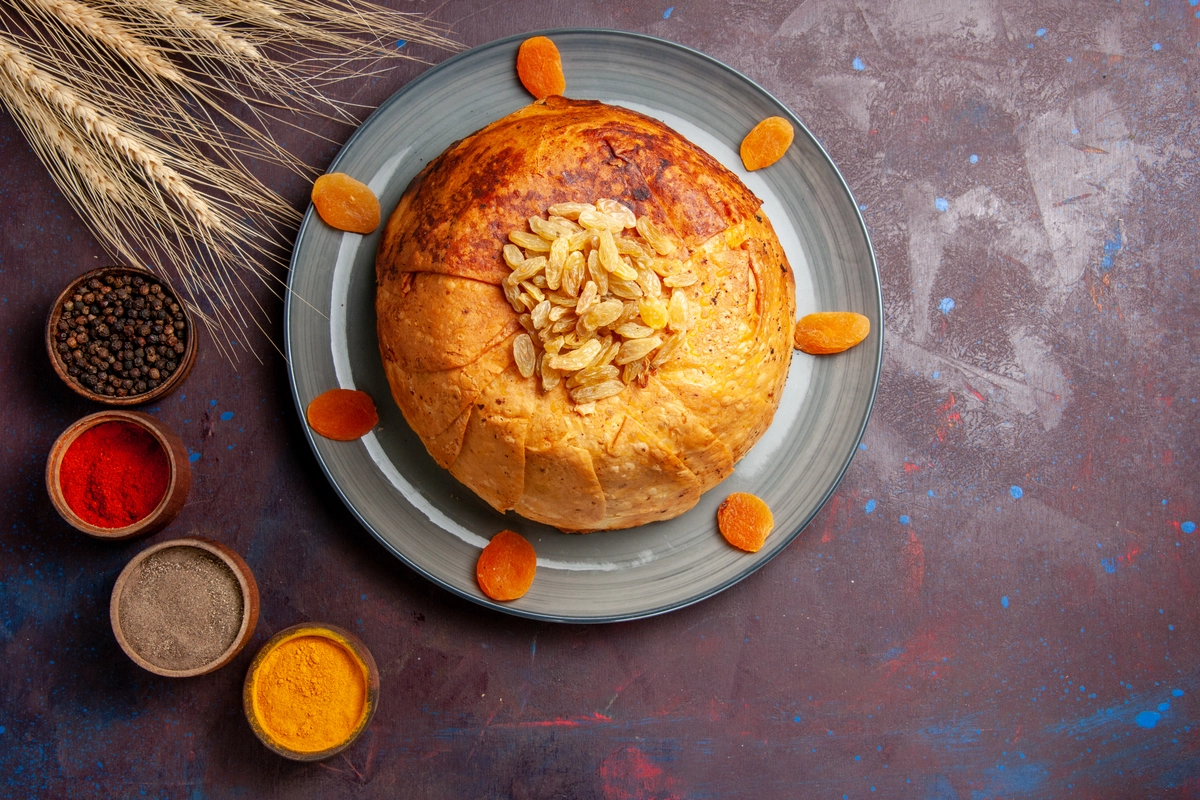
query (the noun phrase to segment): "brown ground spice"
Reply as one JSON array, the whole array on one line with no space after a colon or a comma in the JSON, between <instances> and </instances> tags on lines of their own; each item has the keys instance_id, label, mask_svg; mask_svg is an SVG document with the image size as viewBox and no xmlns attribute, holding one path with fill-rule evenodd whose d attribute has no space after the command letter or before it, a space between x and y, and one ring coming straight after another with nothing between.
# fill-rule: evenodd
<instances>
[{"instance_id":1,"label":"brown ground spice","mask_svg":"<svg viewBox=\"0 0 1200 800\"><path fill-rule=\"evenodd\" d=\"M182 546L163 549L148 557L128 579L119 602L120 625L127 641L137 653L148 661L165 669L182 670L198 668L213 661L230 647L240 630L243 614L242 592L236 577L226 564L207 552L195 547Z\"/></svg>"}]
</instances>

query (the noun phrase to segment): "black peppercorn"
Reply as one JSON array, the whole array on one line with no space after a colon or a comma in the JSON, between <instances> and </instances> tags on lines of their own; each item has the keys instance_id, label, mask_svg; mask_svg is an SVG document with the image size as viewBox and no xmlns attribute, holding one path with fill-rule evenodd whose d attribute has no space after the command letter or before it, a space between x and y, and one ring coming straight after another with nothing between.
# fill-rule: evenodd
<instances>
[{"instance_id":1,"label":"black peppercorn","mask_svg":"<svg viewBox=\"0 0 1200 800\"><path fill-rule=\"evenodd\" d=\"M54 348L61 356L67 375L82 387L105 397L132 397L156 388L177 371L180 357L186 350L186 326L179 302L158 283L138 276L108 275L101 279L90 279L61 304L61 318L54 327Z\"/></svg>"}]
</instances>

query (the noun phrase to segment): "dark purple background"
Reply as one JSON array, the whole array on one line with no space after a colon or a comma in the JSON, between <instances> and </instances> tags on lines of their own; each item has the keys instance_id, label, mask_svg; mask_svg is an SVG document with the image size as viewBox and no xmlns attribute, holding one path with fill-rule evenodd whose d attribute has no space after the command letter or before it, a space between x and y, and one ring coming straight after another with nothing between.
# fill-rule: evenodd
<instances>
[{"instance_id":1,"label":"dark purple background","mask_svg":"<svg viewBox=\"0 0 1200 800\"><path fill-rule=\"evenodd\" d=\"M696 47L748 74L796 111L829 148L863 208L879 257L888 325L882 386L863 446L834 497L801 538L755 576L701 605L648 621L590 628L533 623L484 610L438 589L390 557L345 511L305 445L282 363L264 338L253 343L263 359L231 367L207 341L184 389L148 410L174 427L197 457L192 497L177 522L151 540L207 534L243 552L259 580L263 609L254 643L231 665L207 677L173 682L141 671L119 652L108 626L108 596L120 567L148 542L96 544L59 521L44 494L42 471L50 442L74 419L95 409L56 382L40 339L48 304L70 277L107 261L5 115L0 117L0 286L3 449L0 519L0 796L161 797L785 798L1200 797L1197 534L1200 238L1196 232L1200 13L1195 0L1036 2L941 0L642 3L638 2L423 3L467 45L548 26L600 26L644 32ZM255 647L278 629L310 619L353 629L371 646L382 672L382 705L368 733L343 756L315 766L284 762L257 744L240 711L240 684ZM424 68L414 63L353 89L373 106ZM288 145L322 168L337 146L294 135ZM301 206L308 186L290 179L277 188ZM320 129L339 143L350 131L330 125Z\"/></svg>"}]
</instances>

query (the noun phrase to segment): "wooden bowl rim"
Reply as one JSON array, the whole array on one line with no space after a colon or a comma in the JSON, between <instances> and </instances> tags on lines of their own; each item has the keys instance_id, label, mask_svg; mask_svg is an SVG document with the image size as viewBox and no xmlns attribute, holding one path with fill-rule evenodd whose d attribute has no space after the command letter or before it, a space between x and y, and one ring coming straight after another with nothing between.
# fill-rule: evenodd
<instances>
[{"instance_id":1,"label":"wooden bowl rim","mask_svg":"<svg viewBox=\"0 0 1200 800\"><path fill-rule=\"evenodd\" d=\"M219 542L201 537L184 537L157 543L142 550L129 561L116 580L110 600L110 621L115 638L126 655L143 669L164 677L184 678L206 674L220 668L232 660L248 641L256 624L259 599L257 584L249 567L239 554ZM177 547L190 547L202 550L220 559L235 575L242 595L243 605L242 618L238 633L229 647L209 663L186 670L172 670L159 666L139 655L125 637L120 618L120 599L126 585L133 574L149 557L160 551Z\"/></svg>"},{"instance_id":2,"label":"wooden bowl rim","mask_svg":"<svg viewBox=\"0 0 1200 800\"><path fill-rule=\"evenodd\" d=\"M276 754L294 761L309 762L319 761L342 752L353 744L368 727L377 710L380 685L380 678L377 665L370 651L360 638L343 628L329 623L307 622L293 625L278 631L258 650L247 672L243 687L243 710L253 732L263 745ZM367 691L363 715L355 729L344 742L321 751L305 752L292 750L276 742L268 735L258 719L253 707L253 695L257 673L268 655L279 646L289 640L310 635L326 638L348 648L364 665L367 671Z\"/></svg>"},{"instance_id":3,"label":"wooden bowl rim","mask_svg":"<svg viewBox=\"0 0 1200 800\"><path fill-rule=\"evenodd\" d=\"M197 357L198 347L194 318L180 296L166 279L148 270L120 265L111 265L88 271L69 282L55 300L48 315L45 336L46 347L54 371L63 382L78 395L92 401L115 407L135 406L152 402L170 393L189 375ZM109 274L132 274L149 277L161 284L180 304L188 329L185 351L181 357L179 369L158 387L141 394L124 397L109 397L93 392L77 382L67 373L66 366L55 346L56 326L61 317L61 305L77 286L93 278L102 277Z\"/></svg>"},{"instance_id":4,"label":"wooden bowl rim","mask_svg":"<svg viewBox=\"0 0 1200 800\"><path fill-rule=\"evenodd\" d=\"M85 415L64 430L51 446L46 469L46 485L53 505L64 520L82 532L99 539L115 541L129 539L148 533L156 525L160 528L166 525L162 518L182 482L187 481L186 490L190 492L190 466L180 462L179 451L186 452L181 439L163 422L143 412L112 408ZM146 516L126 526L118 528L107 528L94 525L79 517L66 501L62 493L59 476L62 460L66 452L80 435L99 424L118 421L136 424L151 434L166 453L170 470L168 485L158 505Z\"/></svg>"}]
</instances>

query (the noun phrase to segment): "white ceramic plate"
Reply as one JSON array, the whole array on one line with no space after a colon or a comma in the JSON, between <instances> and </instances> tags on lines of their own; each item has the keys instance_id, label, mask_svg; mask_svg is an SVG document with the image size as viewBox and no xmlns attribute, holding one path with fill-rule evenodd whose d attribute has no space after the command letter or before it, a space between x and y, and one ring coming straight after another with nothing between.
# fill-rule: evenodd
<instances>
[{"instance_id":1,"label":"white ceramic plate","mask_svg":"<svg viewBox=\"0 0 1200 800\"><path fill-rule=\"evenodd\" d=\"M727 480L703 496L696 507L677 519L622 531L570 536L511 514L500 515L434 463L391 399L377 346L374 307L376 234L366 237L334 231L308 210L293 253L285 326L292 387L300 414L315 395L334 387L362 389L373 396L380 410L380 427L361 440L344 444L305 432L329 480L361 523L400 560L452 592L508 613L554 621L603 622L644 617L683 607L728 588L761 567L797 536L833 491L859 443L874 399L882 353L882 308L878 271L864 224L844 179L814 137L786 108L750 80L707 56L664 40L616 31L560 30L548 32L562 53L569 97L621 104L664 121L732 169L763 201L796 274L798 315L817 310L854 310L869 316L873 330L866 342L839 356L818 358L796 352L780 408L771 427ZM515 57L523 35L476 47L427 71L388 100L354 133L330 168L367 182L380 198L386 220L412 177L451 144L531 101L515 75ZM473 577L479 550L494 533L507 527L523 534L537 549L540 564L532 589L520 600L501 604L482 596ZM761 551L749 555L727 545L716 529L716 507L733 491L749 491L768 501L777 525ZM765 170L747 174L737 154L740 139L760 120L775 114L790 119L797 136L785 158Z\"/></svg>"}]
</instances>

